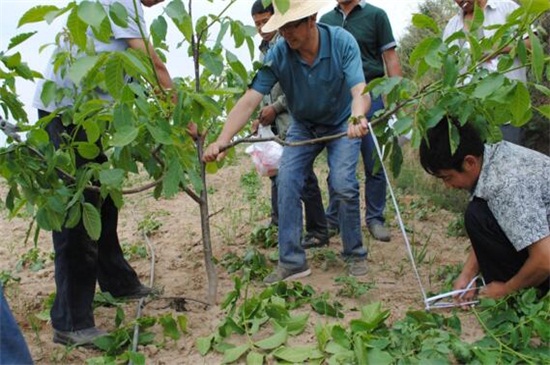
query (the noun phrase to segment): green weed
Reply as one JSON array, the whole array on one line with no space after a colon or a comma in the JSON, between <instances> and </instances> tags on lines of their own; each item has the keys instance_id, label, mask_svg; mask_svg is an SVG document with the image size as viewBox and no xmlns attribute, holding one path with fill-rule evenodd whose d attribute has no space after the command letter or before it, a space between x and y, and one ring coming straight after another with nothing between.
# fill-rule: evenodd
<instances>
[{"instance_id":1,"label":"green weed","mask_svg":"<svg viewBox=\"0 0 550 365\"><path fill-rule=\"evenodd\" d=\"M463 214L457 214L454 219L450 222L449 223L447 227L447 236L452 237L466 237L467 233L465 227L464 218Z\"/></svg>"},{"instance_id":2,"label":"green weed","mask_svg":"<svg viewBox=\"0 0 550 365\"><path fill-rule=\"evenodd\" d=\"M148 255L146 247L143 245L134 244L130 244L125 242L121 246L124 256L128 261L131 261L137 259L143 259L147 258Z\"/></svg>"},{"instance_id":3,"label":"green weed","mask_svg":"<svg viewBox=\"0 0 550 365\"><path fill-rule=\"evenodd\" d=\"M162 210L150 212L138 223L138 229L148 235L151 235L158 231L162 227L163 223L159 218L170 215L169 211Z\"/></svg>"},{"instance_id":4,"label":"green weed","mask_svg":"<svg viewBox=\"0 0 550 365\"><path fill-rule=\"evenodd\" d=\"M20 258L16 264L16 271L20 272L22 270L26 268L34 272L38 271L44 268L47 261L53 259L53 253L49 254L49 255L40 251L39 247L34 247L29 249L26 253L22 254Z\"/></svg>"},{"instance_id":5,"label":"green weed","mask_svg":"<svg viewBox=\"0 0 550 365\"><path fill-rule=\"evenodd\" d=\"M11 272L11 271L2 270L0 273L0 285L4 288L13 283L20 282L21 278L14 276Z\"/></svg>"},{"instance_id":6,"label":"green weed","mask_svg":"<svg viewBox=\"0 0 550 365\"><path fill-rule=\"evenodd\" d=\"M351 298L359 298L375 286L373 283L367 283L359 282L356 277L346 275L344 276L339 276L334 279L339 288L336 295Z\"/></svg>"}]
</instances>

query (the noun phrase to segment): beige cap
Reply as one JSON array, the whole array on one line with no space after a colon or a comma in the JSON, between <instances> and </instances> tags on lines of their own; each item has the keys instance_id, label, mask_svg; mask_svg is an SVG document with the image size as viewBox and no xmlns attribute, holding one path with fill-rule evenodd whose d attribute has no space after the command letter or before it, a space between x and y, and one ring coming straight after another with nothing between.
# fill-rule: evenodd
<instances>
[{"instance_id":1,"label":"beige cap","mask_svg":"<svg viewBox=\"0 0 550 365\"><path fill-rule=\"evenodd\" d=\"M277 0L272 0L274 7L274 13L266 24L260 29L265 33L269 33L277 30L285 24L297 20L310 16L317 13L322 9L330 5L335 7L334 0L287 0L289 4L289 8L283 14L277 5Z\"/></svg>"}]
</instances>

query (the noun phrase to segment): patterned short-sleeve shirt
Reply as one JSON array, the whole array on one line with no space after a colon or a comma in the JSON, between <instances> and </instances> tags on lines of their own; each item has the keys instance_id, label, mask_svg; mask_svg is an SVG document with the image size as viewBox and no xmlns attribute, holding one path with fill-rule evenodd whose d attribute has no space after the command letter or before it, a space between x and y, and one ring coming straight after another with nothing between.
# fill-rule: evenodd
<instances>
[{"instance_id":1,"label":"patterned short-sleeve shirt","mask_svg":"<svg viewBox=\"0 0 550 365\"><path fill-rule=\"evenodd\" d=\"M491 145L486 145L481 172L476 187L471 195L485 200L500 226L517 251L521 250L550 235L550 157L529 149L504 141Z\"/></svg>"}]
</instances>

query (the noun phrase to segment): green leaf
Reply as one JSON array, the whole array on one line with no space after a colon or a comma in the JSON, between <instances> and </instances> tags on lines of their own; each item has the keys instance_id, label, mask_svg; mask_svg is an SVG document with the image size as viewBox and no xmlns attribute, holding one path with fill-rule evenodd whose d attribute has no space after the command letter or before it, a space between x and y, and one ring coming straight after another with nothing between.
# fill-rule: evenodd
<instances>
[{"instance_id":1,"label":"green leaf","mask_svg":"<svg viewBox=\"0 0 550 365\"><path fill-rule=\"evenodd\" d=\"M518 82L512 95L509 102L508 106L513 118L512 122L516 125L523 122L523 117L527 111L531 108L531 102L529 93L524 83Z\"/></svg>"},{"instance_id":2,"label":"green leaf","mask_svg":"<svg viewBox=\"0 0 550 365\"><path fill-rule=\"evenodd\" d=\"M336 343L344 348L349 349L351 349L351 344L345 329L343 327L339 325L335 325L332 329L331 334L333 339Z\"/></svg>"},{"instance_id":3,"label":"green leaf","mask_svg":"<svg viewBox=\"0 0 550 365\"><path fill-rule=\"evenodd\" d=\"M224 352L224 356L222 362L224 364L226 364L231 363L236 361L245 353L249 350L249 346L250 345L246 344L245 345L237 346L233 348L229 349Z\"/></svg>"},{"instance_id":4,"label":"green leaf","mask_svg":"<svg viewBox=\"0 0 550 365\"><path fill-rule=\"evenodd\" d=\"M22 33L17 35L11 38L7 50L9 50L22 43L38 32L36 31L32 31L34 32Z\"/></svg>"},{"instance_id":5,"label":"green leaf","mask_svg":"<svg viewBox=\"0 0 550 365\"><path fill-rule=\"evenodd\" d=\"M180 182L182 181L182 175L183 171L181 166L178 160L173 157L168 164L165 176L163 180L163 194L167 197L171 197L178 193L179 191Z\"/></svg>"},{"instance_id":6,"label":"green leaf","mask_svg":"<svg viewBox=\"0 0 550 365\"><path fill-rule=\"evenodd\" d=\"M123 309L119 306L116 308L115 323L115 327L118 328L119 328L124 321L125 317L125 313Z\"/></svg>"},{"instance_id":7,"label":"green leaf","mask_svg":"<svg viewBox=\"0 0 550 365\"><path fill-rule=\"evenodd\" d=\"M276 348L280 346L285 343L288 337L288 332L285 327L283 329L277 332L273 335L265 339L255 342L255 346L265 350L271 350Z\"/></svg>"},{"instance_id":8,"label":"green leaf","mask_svg":"<svg viewBox=\"0 0 550 365\"><path fill-rule=\"evenodd\" d=\"M178 326L181 332L183 333L187 333L188 317L185 315L178 315L176 319L177 319Z\"/></svg>"},{"instance_id":9,"label":"green leaf","mask_svg":"<svg viewBox=\"0 0 550 365\"><path fill-rule=\"evenodd\" d=\"M170 126L166 123L163 125L155 126L151 124L147 124L146 126L148 130L151 134L156 143L167 145L174 144L170 132Z\"/></svg>"},{"instance_id":10,"label":"green leaf","mask_svg":"<svg viewBox=\"0 0 550 365\"><path fill-rule=\"evenodd\" d=\"M124 75L124 70L119 58L114 53L107 61L105 65L105 83L107 90L115 99L119 98L122 92L123 88L125 84Z\"/></svg>"},{"instance_id":11,"label":"green leaf","mask_svg":"<svg viewBox=\"0 0 550 365\"><path fill-rule=\"evenodd\" d=\"M519 0L519 1L526 10L530 13L541 13L550 10L550 3L546 0Z\"/></svg>"},{"instance_id":12,"label":"green leaf","mask_svg":"<svg viewBox=\"0 0 550 365\"><path fill-rule=\"evenodd\" d=\"M178 327L176 322L173 318L171 314L167 314L165 315L160 317L158 322L162 325L163 329L163 333L165 337L169 337L174 340L179 340L177 339L181 338L181 334L178 330Z\"/></svg>"},{"instance_id":13,"label":"green leaf","mask_svg":"<svg viewBox=\"0 0 550 365\"><path fill-rule=\"evenodd\" d=\"M3 57L2 60L5 65L10 69L14 69L21 64L21 58L22 60L21 54L18 52L12 55Z\"/></svg>"},{"instance_id":14,"label":"green leaf","mask_svg":"<svg viewBox=\"0 0 550 365\"><path fill-rule=\"evenodd\" d=\"M271 0L274 1L275 5L280 12L281 13L283 14L287 12L290 6L290 1L288 0Z\"/></svg>"},{"instance_id":15,"label":"green leaf","mask_svg":"<svg viewBox=\"0 0 550 365\"><path fill-rule=\"evenodd\" d=\"M544 116L549 119L550 119L550 104L545 104L547 105L541 105L543 106L536 107L536 111L537 110Z\"/></svg>"},{"instance_id":16,"label":"green leaf","mask_svg":"<svg viewBox=\"0 0 550 365\"><path fill-rule=\"evenodd\" d=\"M56 83L50 80L45 80L43 86L42 91L40 96L42 103L46 106L47 106L52 102L55 100L57 88Z\"/></svg>"},{"instance_id":17,"label":"green leaf","mask_svg":"<svg viewBox=\"0 0 550 365\"><path fill-rule=\"evenodd\" d=\"M537 90L544 94L546 95L544 96L550 97L550 88L547 87L543 85L542 85L537 84L533 85ZM550 67L547 68L550 69Z\"/></svg>"},{"instance_id":18,"label":"green leaf","mask_svg":"<svg viewBox=\"0 0 550 365\"><path fill-rule=\"evenodd\" d=\"M20 19L18 23L18 28L25 24L39 22L45 20L45 16L49 13L59 11L58 7L51 5L40 5L32 8L27 11Z\"/></svg>"},{"instance_id":19,"label":"green leaf","mask_svg":"<svg viewBox=\"0 0 550 365\"><path fill-rule=\"evenodd\" d=\"M82 218L84 226L88 234L92 240L97 241L100 236L102 227L101 226L101 221L100 214L96 208L91 204L86 201L83 205Z\"/></svg>"},{"instance_id":20,"label":"green leaf","mask_svg":"<svg viewBox=\"0 0 550 365\"><path fill-rule=\"evenodd\" d=\"M400 175L402 164L403 166L403 155L402 150L398 142L394 142L391 151L392 151L391 156L391 170L394 176L397 177Z\"/></svg>"},{"instance_id":21,"label":"green leaf","mask_svg":"<svg viewBox=\"0 0 550 365\"><path fill-rule=\"evenodd\" d=\"M128 27L128 14L127 10L123 5L118 2L115 2L110 5L109 10L109 14L114 24L118 25L119 27L126 28Z\"/></svg>"},{"instance_id":22,"label":"green leaf","mask_svg":"<svg viewBox=\"0 0 550 365\"><path fill-rule=\"evenodd\" d=\"M95 28L99 29L102 23L107 17L105 10L102 5L98 2L94 1L82 1L78 6L78 15L85 23L90 25Z\"/></svg>"},{"instance_id":23,"label":"green leaf","mask_svg":"<svg viewBox=\"0 0 550 365\"><path fill-rule=\"evenodd\" d=\"M202 356L204 356L210 351L214 337L215 336L211 335L207 337L198 337L196 340L196 345L197 349Z\"/></svg>"},{"instance_id":24,"label":"green leaf","mask_svg":"<svg viewBox=\"0 0 550 365\"><path fill-rule=\"evenodd\" d=\"M97 142L100 137L100 129L96 120L92 119L85 119L81 124L85 131L86 131L86 135L88 140L88 142L93 143Z\"/></svg>"},{"instance_id":25,"label":"green leaf","mask_svg":"<svg viewBox=\"0 0 550 365\"><path fill-rule=\"evenodd\" d=\"M261 354L257 352L252 351L248 353L246 359L246 364L249 365L261 365L263 364L264 356Z\"/></svg>"},{"instance_id":26,"label":"green leaf","mask_svg":"<svg viewBox=\"0 0 550 365\"><path fill-rule=\"evenodd\" d=\"M219 170L218 165L219 164L215 161L213 162L208 162L205 167L206 173L211 174L215 174Z\"/></svg>"},{"instance_id":27,"label":"green leaf","mask_svg":"<svg viewBox=\"0 0 550 365\"><path fill-rule=\"evenodd\" d=\"M295 316L288 317L277 320L277 323L284 327L286 327L289 334L295 336L301 333L305 330L309 316L309 313L302 313L304 314L299 314Z\"/></svg>"},{"instance_id":28,"label":"green leaf","mask_svg":"<svg viewBox=\"0 0 550 365\"><path fill-rule=\"evenodd\" d=\"M297 346L289 347L283 346L274 351L272 354L275 358L291 363L303 363L307 360L313 355L315 348L310 346L302 347Z\"/></svg>"},{"instance_id":29,"label":"green leaf","mask_svg":"<svg viewBox=\"0 0 550 365\"><path fill-rule=\"evenodd\" d=\"M427 28L432 30L435 34L439 34L440 30L435 20L428 16L423 14L413 14L412 21L413 25L418 28Z\"/></svg>"},{"instance_id":30,"label":"green leaf","mask_svg":"<svg viewBox=\"0 0 550 365\"><path fill-rule=\"evenodd\" d=\"M102 336L97 338L93 340L94 345L98 347L101 350L106 351L110 350L115 347L116 347L116 340L114 336L112 335L105 335L107 336Z\"/></svg>"},{"instance_id":31,"label":"green leaf","mask_svg":"<svg viewBox=\"0 0 550 365\"><path fill-rule=\"evenodd\" d=\"M130 351L128 352L129 356L129 362L135 365L145 365L145 355L141 353L132 351Z\"/></svg>"},{"instance_id":32,"label":"green leaf","mask_svg":"<svg viewBox=\"0 0 550 365\"><path fill-rule=\"evenodd\" d=\"M149 72L147 67L142 60L137 57L131 50L119 53L119 55L123 62L124 63L126 72L127 72L133 76L138 77L147 77Z\"/></svg>"},{"instance_id":33,"label":"green leaf","mask_svg":"<svg viewBox=\"0 0 550 365\"><path fill-rule=\"evenodd\" d=\"M491 74L480 81L476 86L472 96L482 99L488 96L500 88L504 84L505 80L505 76L498 74Z\"/></svg>"},{"instance_id":34,"label":"green leaf","mask_svg":"<svg viewBox=\"0 0 550 365\"><path fill-rule=\"evenodd\" d=\"M435 127L439 122L446 114L446 110L438 106L435 106L428 111L428 115L426 117L426 129L429 129Z\"/></svg>"},{"instance_id":35,"label":"green leaf","mask_svg":"<svg viewBox=\"0 0 550 365\"><path fill-rule=\"evenodd\" d=\"M484 19L484 12L483 8L480 7L477 2L475 2L474 13L473 17L472 22L470 25L469 32L472 34L476 33L481 26L483 25Z\"/></svg>"},{"instance_id":36,"label":"green leaf","mask_svg":"<svg viewBox=\"0 0 550 365\"><path fill-rule=\"evenodd\" d=\"M223 71L224 66L223 61L219 54L212 52L205 52L201 58L201 62L212 74L216 76L220 76Z\"/></svg>"},{"instance_id":37,"label":"green leaf","mask_svg":"<svg viewBox=\"0 0 550 365\"><path fill-rule=\"evenodd\" d=\"M441 38L437 37L431 37L425 39L418 44L415 48L411 54L410 59L410 64L414 66L418 61L423 60L428 65L434 68L440 68L442 64L441 57L439 54L439 49L442 44Z\"/></svg>"},{"instance_id":38,"label":"green leaf","mask_svg":"<svg viewBox=\"0 0 550 365\"><path fill-rule=\"evenodd\" d=\"M458 65L455 58L450 57L446 57L444 62L444 66L443 73L444 71L443 85L451 87L455 86L459 74L459 70Z\"/></svg>"},{"instance_id":39,"label":"green leaf","mask_svg":"<svg viewBox=\"0 0 550 365\"><path fill-rule=\"evenodd\" d=\"M51 142L50 141L49 137L46 131L42 129L33 129L28 133L27 137L27 141L32 145L42 147L47 145Z\"/></svg>"},{"instance_id":40,"label":"green leaf","mask_svg":"<svg viewBox=\"0 0 550 365\"><path fill-rule=\"evenodd\" d=\"M79 204L74 204L70 209L65 223L65 227L69 228L73 228L77 226L78 222L79 224L81 220L81 205Z\"/></svg>"},{"instance_id":41,"label":"green leaf","mask_svg":"<svg viewBox=\"0 0 550 365\"><path fill-rule=\"evenodd\" d=\"M168 26L164 17L160 16L159 15L152 23L150 29L151 35L153 39L153 43L156 45L160 44L162 42L166 39L167 31Z\"/></svg>"},{"instance_id":42,"label":"green leaf","mask_svg":"<svg viewBox=\"0 0 550 365\"><path fill-rule=\"evenodd\" d=\"M93 160L94 159L99 155L100 151L99 147L94 143L84 142L78 142L77 145L77 149L79 154L84 158L89 160Z\"/></svg>"},{"instance_id":43,"label":"green leaf","mask_svg":"<svg viewBox=\"0 0 550 365\"><path fill-rule=\"evenodd\" d=\"M99 173L99 179L102 185L113 187L121 187L124 179L125 171L121 169L109 169L105 170L101 170Z\"/></svg>"},{"instance_id":44,"label":"green leaf","mask_svg":"<svg viewBox=\"0 0 550 365\"><path fill-rule=\"evenodd\" d=\"M533 74L537 82L541 84L543 74L545 61L544 56L543 46L538 38L530 28L529 33L529 40L531 44L531 48L532 52L531 57Z\"/></svg>"},{"instance_id":45,"label":"green leaf","mask_svg":"<svg viewBox=\"0 0 550 365\"><path fill-rule=\"evenodd\" d=\"M168 4L165 9L167 15L171 18L173 22L184 37L187 42L191 42L193 31L193 27L192 20L185 8L181 0L174 0Z\"/></svg>"},{"instance_id":46,"label":"green leaf","mask_svg":"<svg viewBox=\"0 0 550 365\"><path fill-rule=\"evenodd\" d=\"M88 25L83 21L82 21L78 15L78 9L74 8L69 15L67 21L67 26L74 42L80 49L85 49L87 42L87 36L86 32Z\"/></svg>"},{"instance_id":47,"label":"green leaf","mask_svg":"<svg viewBox=\"0 0 550 365\"><path fill-rule=\"evenodd\" d=\"M354 343L353 349L355 353L355 355L359 364L368 364L368 360L366 348L362 338L360 334L356 334L353 339L353 343Z\"/></svg>"},{"instance_id":48,"label":"green leaf","mask_svg":"<svg viewBox=\"0 0 550 365\"><path fill-rule=\"evenodd\" d=\"M374 349L370 349L367 353L368 364L385 365L389 365L393 363L393 359L391 355L387 352L381 350L377 348L372 348Z\"/></svg>"},{"instance_id":49,"label":"green leaf","mask_svg":"<svg viewBox=\"0 0 550 365\"><path fill-rule=\"evenodd\" d=\"M127 145L133 142L137 137L139 133L139 129L135 127L131 126L127 126L117 130L111 139L110 144L115 147L122 147Z\"/></svg>"},{"instance_id":50,"label":"green leaf","mask_svg":"<svg viewBox=\"0 0 550 365\"><path fill-rule=\"evenodd\" d=\"M379 302L374 302L361 308L361 319L367 323L372 329L376 328L388 318L390 314L390 310L382 310L382 304Z\"/></svg>"},{"instance_id":51,"label":"green leaf","mask_svg":"<svg viewBox=\"0 0 550 365\"><path fill-rule=\"evenodd\" d=\"M315 326L315 333L317 340L317 344L318 348L324 351L326 345L330 338L330 333L327 327L321 323L317 323Z\"/></svg>"},{"instance_id":52,"label":"green leaf","mask_svg":"<svg viewBox=\"0 0 550 365\"><path fill-rule=\"evenodd\" d=\"M449 121L449 139L450 143L451 155L454 155L458 147L458 145L460 141L460 135L458 129L454 124Z\"/></svg>"},{"instance_id":53,"label":"green leaf","mask_svg":"<svg viewBox=\"0 0 550 365\"><path fill-rule=\"evenodd\" d=\"M99 59L99 56L83 56L85 57L78 58L70 68L68 72L69 78L77 85L79 85L83 77L87 75L90 70L94 67L96 63Z\"/></svg>"}]
</instances>

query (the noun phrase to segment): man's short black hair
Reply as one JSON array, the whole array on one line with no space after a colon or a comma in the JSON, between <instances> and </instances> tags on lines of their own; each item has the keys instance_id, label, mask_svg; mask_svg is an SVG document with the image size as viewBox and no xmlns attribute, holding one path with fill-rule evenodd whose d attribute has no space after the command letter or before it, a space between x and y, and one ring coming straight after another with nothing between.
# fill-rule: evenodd
<instances>
[{"instance_id":1,"label":"man's short black hair","mask_svg":"<svg viewBox=\"0 0 550 365\"><path fill-rule=\"evenodd\" d=\"M438 175L441 170L447 170L452 169L462 173L463 170L463 163L465 156L470 155L477 157L482 157L484 150L484 144L478 132L471 123L467 123L463 126L456 120L450 117L445 117L434 127L428 130L426 138L422 140L419 151L421 164L425 171L432 175ZM455 152L451 154L449 127L453 125L453 134L458 132L460 140Z\"/></svg>"},{"instance_id":2,"label":"man's short black hair","mask_svg":"<svg viewBox=\"0 0 550 365\"><path fill-rule=\"evenodd\" d=\"M262 0L256 0L253 4L251 11L251 15L253 16L257 14L269 12L270 14L274 14L274 10L273 5L271 2L267 7L264 7Z\"/></svg>"}]
</instances>

